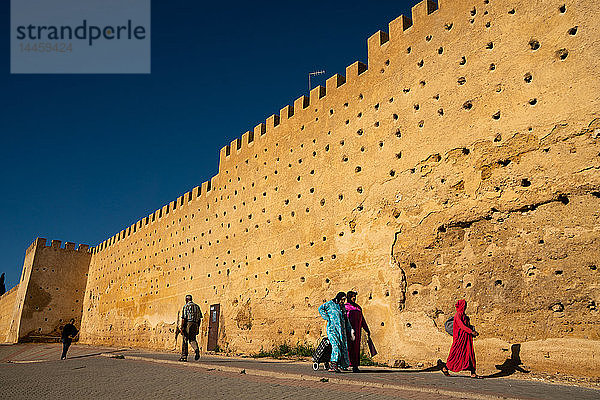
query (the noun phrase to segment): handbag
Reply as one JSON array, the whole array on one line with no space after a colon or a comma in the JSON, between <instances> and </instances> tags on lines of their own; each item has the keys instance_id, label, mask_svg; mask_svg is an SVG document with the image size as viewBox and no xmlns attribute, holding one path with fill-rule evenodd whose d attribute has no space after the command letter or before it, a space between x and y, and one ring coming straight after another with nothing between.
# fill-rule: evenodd
<instances>
[{"instance_id":1,"label":"handbag","mask_svg":"<svg viewBox=\"0 0 600 400\"><path fill-rule=\"evenodd\" d=\"M378 353L375 347L371 338L369 337L367 341L367 343L371 357L373 357L378 354Z\"/></svg>"}]
</instances>

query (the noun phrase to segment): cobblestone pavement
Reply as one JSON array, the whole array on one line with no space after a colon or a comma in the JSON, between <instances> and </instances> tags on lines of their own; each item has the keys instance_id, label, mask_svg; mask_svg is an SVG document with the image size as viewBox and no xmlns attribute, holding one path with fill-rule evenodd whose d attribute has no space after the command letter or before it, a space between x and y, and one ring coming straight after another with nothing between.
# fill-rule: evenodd
<instances>
[{"instance_id":1,"label":"cobblestone pavement","mask_svg":"<svg viewBox=\"0 0 600 400\"><path fill-rule=\"evenodd\" d=\"M480 399L509 398L530 399L600 399L600 390L503 378L476 380L463 376L446 378L439 371L431 372L396 370L384 368L363 368L363 374L330 374L323 371L312 371L310 363L204 356L197 362L177 363L177 354L78 346L71 346L68 361L59 361L61 344L24 344L13 346L0 346L0 399L53 399L65 395L71 398L108 398L149 399L171 396L181 398L232 399L294 398L343 399ZM322 383L321 378L329 380Z\"/></svg>"}]
</instances>

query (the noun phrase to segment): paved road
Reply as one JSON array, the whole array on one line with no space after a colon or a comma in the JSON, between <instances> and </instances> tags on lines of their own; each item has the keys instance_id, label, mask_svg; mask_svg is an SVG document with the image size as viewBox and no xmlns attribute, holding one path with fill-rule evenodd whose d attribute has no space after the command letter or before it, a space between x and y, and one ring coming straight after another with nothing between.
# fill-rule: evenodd
<instances>
[{"instance_id":1,"label":"paved road","mask_svg":"<svg viewBox=\"0 0 600 400\"><path fill-rule=\"evenodd\" d=\"M377 368L365 368L362 374L329 374L322 371L313 372L308 363L228 358L205 356L197 363L177 364L175 354L73 346L66 361L60 361L60 344L41 345L26 344L14 346L0 346L0 399L53 399L66 395L70 398L146 399L175 397L180 398L229 399L292 399L423 399L490 399L503 397L525 399L600 399L600 390L502 378L475 380L465 377L446 378L438 372L409 372ZM123 354L124 359L110 357ZM329 382L321 382L320 378L328 378Z\"/></svg>"}]
</instances>

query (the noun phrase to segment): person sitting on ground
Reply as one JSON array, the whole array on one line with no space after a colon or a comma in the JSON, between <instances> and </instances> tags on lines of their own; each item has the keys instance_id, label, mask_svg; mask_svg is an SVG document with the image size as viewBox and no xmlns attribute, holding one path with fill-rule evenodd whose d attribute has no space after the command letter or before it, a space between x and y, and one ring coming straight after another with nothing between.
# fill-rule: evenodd
<instances>
[{"instance_id":1,"label":"person sitting on ground","mask_svg":"<svg viewBox=\"0 0 600 400\"><path fill-rule=\"evenodd\" d=\"M61 336L61 340L63 344L63 349L61 357L61 360L65 360L67 355L68 350L71 344L73 339L78 333L78 331L74 325L75 319L71 318L68 324L63 327Z\"/></svg>"},{"instance_id":2,"label":"person sitting on ground","mask_svg":"<svg viewBox=\"0 0 600 400\"><path fill-rule=\"evenodd\" d=\"M349 355L350 365L354 373L359 372L361 336L361 331L363 328L370 338L370 330L364 318L361 307L356 302L357 296L357 292L351 291L347 291L347 303L345 303L345 309L349 323L353 330L355 338L349 341L348 342Z\"/></svg>"},{"instance_id":3,"label":"person sitting on ground","mask_svg":"<svg viewBox=\"0 0 600 400\"><path fill-rule=\"evenodd\" d=\"M354 341L354 334L345 314L344 304L346 301L346 294L343 292L339 292L334 299L327 302L321 305L318 310L323 319L327 321L327 325L326 329L328 338L332 348L331 358L329 372L341 372L339 368L347 369L349 365L349 361L347 343L347 337L350 336Z\"/></svg>"},{"instance_id":4,"label":"person sitting on ground","mask_svg":"<svg viewBox=\"0 0 600 400\"><path fill-rule=\"evenodd\" d=\"M455 372L470 370L472 378L481 379L482 377L476 374L476 363L473 342L473 338L479 335L471 325L469 318L465 313L467 303L463 298L455 304L456 312L453 321L453 341L446 364L442 369L443 375L450 376L448 370Z\"/></svg>"},{"instance_id":5,"label":"person sitting on ground","mask_svg":"<svg viewBox=\"0 0 600 400\"><path fill-rule=\"evenodd\" d=\"M181 358L178 360L186 363L188 355L188 342L191 345L195 352L195 360L200 359L199 348L196 338L199 332L199 325L202 318L202 314L199 306L192 301L192 296L188 294L185 298L186 303L182 309L181 326L181 332L183 337Z\"/></svg>"}]
</instances>

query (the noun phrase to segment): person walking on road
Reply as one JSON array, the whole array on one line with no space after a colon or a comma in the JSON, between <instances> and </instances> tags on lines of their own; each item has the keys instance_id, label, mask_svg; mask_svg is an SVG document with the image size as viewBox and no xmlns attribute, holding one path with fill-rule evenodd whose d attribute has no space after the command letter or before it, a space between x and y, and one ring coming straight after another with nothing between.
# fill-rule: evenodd
<instances>
[{"instance_id":1,"label":"person walking on road","mask_svg":"<svg viewBox=\"0 0 600 400\"><path fill-rule=\"evenodd\" d=\"M67 325L63 327L61 336L61 340L63 344L63 349L61 357L61 360L65 360L67 355L68 350L71 344L73 339L78 333L77 329L74 325L75 321L72 317Z\"/></svg>"},{"instance_id":2,"label":"person walking on road","mask_svg":"<svg viewBox=\"0 0 600 400\"><path fill-rule=\"evenodd\" d=\"M334 299L327 302L321 305L318 310L323 319L327 321L327 336L332 347L330 366L329 372L341 372L339 368L347 369L349 365L349 361L347 343L347 337L350 336L354 341L354 333L347 319L344 304L346 301L346 294L343 292L339 292Z\"/></svg>"},{"instance_id":3,"label":"person walking on road","mask_svg":"<svg viewBox=\"0 0 600 400\"><path fill-rule=\"evenodd\" d=\"M188 294L185 298L186 303L182 309L181 320L181 332L183 337L181 358L178 360L186 363L188 355L188 342L195 351L195 355L194 359L196 360L200 359L199 348L196 338L199 332L199 325L202 318L202 314L199 306L192 301L192 296Z\"/></svg>"},{"instance_id":4,"label":"person walking on road","mask_svg":"<svg viewBox=\"0 0 600 400\"><path fill-rule=\"evenodd\" d=\"M357 296L357 292L351 291L347 291L347 303L345 303L345 309L347 317L351 327L353 330L355 338L348 341L349 357L350 364L353 372L359 372L361 336L361 331L363 328L370 338L370 330L364 318L361 307L356 302Z\"/></svg>"},{"instance_id":5,"label":"person walking on road","mask_svg":"<svg viewBox=\"0 0 600 400\"><path fill-rule=\"evenodd\" d=\"M446 364L442 369L443 375L450 376L448 370L455 372L470 370L472 378L481 379L482 377L476 374L476 363L473 342L473 338L479 335L470 324L469 317L465 314L467 303L463 298L455 304L456 312L453 319L453 341Z\"/></svg>"}]
</instances>

